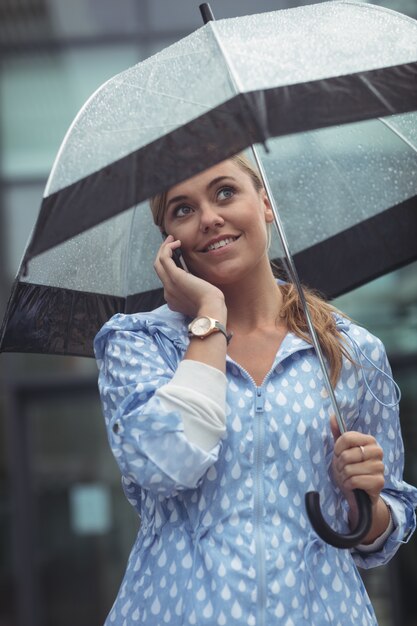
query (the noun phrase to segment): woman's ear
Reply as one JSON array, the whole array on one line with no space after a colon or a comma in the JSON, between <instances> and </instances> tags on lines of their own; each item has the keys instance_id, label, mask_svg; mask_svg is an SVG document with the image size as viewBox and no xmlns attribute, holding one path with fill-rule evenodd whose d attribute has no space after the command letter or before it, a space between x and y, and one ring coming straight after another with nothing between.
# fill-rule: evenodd
<instances>
[{"instance_id":1,"label":"woman's ear","mask_svg":"<svg viewBox=\"0 0 417 626\"><path fill-rule=\"evenodd\" d=\"M264 210L265 219L266 223L272 223L274 220L274 214L267 194L265 190L261 190L261 194Z\"/></svg>"}]
</instances>

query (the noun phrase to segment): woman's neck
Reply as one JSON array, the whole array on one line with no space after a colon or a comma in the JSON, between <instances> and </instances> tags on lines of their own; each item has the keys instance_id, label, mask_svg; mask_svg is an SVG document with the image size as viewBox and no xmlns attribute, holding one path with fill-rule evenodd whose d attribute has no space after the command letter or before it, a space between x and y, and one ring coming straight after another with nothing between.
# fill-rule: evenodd
<instances>
[{"instance_id":1,"label":"woman's neck","mask_svg":"<svg viewBox=\"0 0 417 626\"><path fill-rule=\"evenodd\" d=\"M245 332L249 332L254 330L278 325L280 321L279 317L282 304L282 295L268 264L268 270L256 275L246 277L243 285L239 284L229 285L223 289L227 308L227 324L229 328Z\"/></svg>"}]
</instances>

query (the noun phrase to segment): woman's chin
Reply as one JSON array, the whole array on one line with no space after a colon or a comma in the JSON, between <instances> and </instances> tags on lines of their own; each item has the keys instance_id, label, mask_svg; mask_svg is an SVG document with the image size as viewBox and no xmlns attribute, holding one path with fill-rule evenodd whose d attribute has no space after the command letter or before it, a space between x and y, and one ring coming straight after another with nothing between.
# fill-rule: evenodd
<instances>
[{"instance_id":1,"label":"woman's chin","mask_svg":"<svg viewBox=\"0 0 417 626\"><path fill-rule=\"evenodd\" d=\"M232 285L244 280L248 273L248 269L233 267L224 265L224 267L218 267L214 270L201 272L202 273L196 274L201 278L220 288Z\"/></svg>"}]
</instances>

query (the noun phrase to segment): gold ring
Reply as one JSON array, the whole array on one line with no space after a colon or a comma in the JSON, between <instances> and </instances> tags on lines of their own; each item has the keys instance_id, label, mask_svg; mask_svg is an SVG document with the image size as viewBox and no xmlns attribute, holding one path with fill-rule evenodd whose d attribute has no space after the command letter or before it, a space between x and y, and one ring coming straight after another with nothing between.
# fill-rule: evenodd
<instances>
[{"instance_id":1,"label":"gold ring","mask_svg":"<svg viewBox=\"0 0 417 626\"><path fill-rule=\"evenodd\" d=\"M362 462L366 461L365 460L365 455L364 446L360 445L359 447L361 451L362 455Z\"/></svg>"}]
</instances>

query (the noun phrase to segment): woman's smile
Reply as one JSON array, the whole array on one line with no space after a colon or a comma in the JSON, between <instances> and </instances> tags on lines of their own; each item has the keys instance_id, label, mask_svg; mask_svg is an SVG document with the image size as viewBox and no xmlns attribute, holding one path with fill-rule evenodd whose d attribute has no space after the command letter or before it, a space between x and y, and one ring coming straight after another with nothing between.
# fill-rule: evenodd
<instances>
[{"instance_id":1,"label":"woman's smile","mask_svg":"<svg viewBox=\"0 0 417 626\"><path fill-rule=\"evenodd\" d=\"M230 235L222 235L218 237L211 239L204 247L201 251L204 253L217 254L225 251L225 248L228 248L233 244L240 238L240 235L236 236Z\"/></svg>"}]
</instances>

